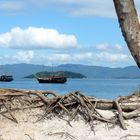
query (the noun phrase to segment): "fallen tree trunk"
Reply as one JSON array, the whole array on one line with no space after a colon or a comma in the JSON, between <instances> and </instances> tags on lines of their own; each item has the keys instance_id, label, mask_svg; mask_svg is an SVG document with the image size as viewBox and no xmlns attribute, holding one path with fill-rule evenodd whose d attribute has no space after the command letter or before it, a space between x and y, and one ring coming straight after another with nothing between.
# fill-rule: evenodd
<instances>
[{"instance_id":1,"label":"fallen tree trunk","mask_svg":"<svg viewBox=\"0 0 140 140\"><path fill-rule=\"evenodd\" d=\"M134 95L123 97L119 97L119 100L113 100L97 99L94 97L85 96L79 92L75 92L63 95L59 95L52 91L44 91L28 90L6 89L0 89L0 114L4 116L5 113L7 113L12 117L8 119L15 121L13 122L18 122L18 121L15 117L12 112L14 111L31 108L38 108L38 107L42 108L42 106L45 113L36 121L39 121L51 114L53 114L63 118L63 116L68 116L69 120L66 120L69 122L75 118L79 115L87 122L88 122L92 130L94 131L94 123L92 123L96 120L109 123L116 124L117 124L118 118L123 129L126 129L125 122L124 124L124 119L130 119L134 117L139 117L140 113L140 96ZM118 112L116 116L114 113L114 117L106 118L100 114L99 109L102 110L109 110L113 111ZM52 95L51 97L47 95Z\"/></svg>"},{"instance_id":2,"label":"fallen tree trunk","mask_svg":"<svg viewBox=\"0 0 140 140\"><path fill-rule=\"evenodd\" d=\"M118 111L118 117L122 128L125 130L127 129L124 122L122 109L121 108L119 104L119 99L121 98L117 98L114 102L115 102L116 107Z\"/></svg>"},{"instance_id":3,"label":"fallen tree trunk","mask_svg":"<svg viewBox=\"0 0 140 140\"><path fill-rule=\"evenodd\" d=\"M140 117L140 108L137 109L133 111L128 113L123 113L124 118L126 119L130 119Z\"/></svg>"},{"instance_id":4,"label":"fallen tree trunk","mask_svg":"<svg viewBox=\"0 0 140 140\"><path fill-rule=\"evenodd\" d=\"M0 100L3 99L5 99L9 97L20 96L33 95L38 96L41 100L47 104L63 97L64 96L66 98L70 97L73 93L65 94L67 95L61 95L57 94L53 91L44 91L30 90L26 90L10 89L3 89L1 90L0 91ZM133 95L126 97L121 97L119 102L121 107L122 111L126 112L130 112L135 110L139 108L140 108L140 98L138 99L132 100L135 96L136 95L132 96ZM113 100L101 99L96 99L95 97L91 97L87 96L85 97L93 104L97 103L96 104L96 108L99 109L105 110L116 109L116 107ZM74 105L78 102L75 100L74 100L70 102L65 102L65 105L68 106ZM48 95L52 95L54 97L49 98Z\"/></svg>"}]
</instances>

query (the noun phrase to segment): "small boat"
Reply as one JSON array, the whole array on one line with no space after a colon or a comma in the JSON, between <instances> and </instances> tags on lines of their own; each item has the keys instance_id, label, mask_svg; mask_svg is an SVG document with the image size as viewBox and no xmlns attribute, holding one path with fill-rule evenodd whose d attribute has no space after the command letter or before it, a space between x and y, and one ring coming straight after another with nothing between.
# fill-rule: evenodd
<instances>
[{"instance_id":1,"label":"small boat","mask_svg":"<svg viewBox=\"0 0 140 140\"><path fill-rule=\"evenodd\" d=\"M67 80L67 78L65 77L61 77L57 76L56 78L56 76L52 76L52 77L43 78L37 77L38 82L41 83L62 83L62 84L66 82Z\"/></svg>"},{"instance_id":2,"label":"small boat","mask_svg":"<svg viewBox=\"0 0 140 140\"><path fill-rule=\"evenodd\" d=\"M1 75L0 78L0 82L9 82L13 81L13 77L10 75Z\"/></svg>"}]
</instances>

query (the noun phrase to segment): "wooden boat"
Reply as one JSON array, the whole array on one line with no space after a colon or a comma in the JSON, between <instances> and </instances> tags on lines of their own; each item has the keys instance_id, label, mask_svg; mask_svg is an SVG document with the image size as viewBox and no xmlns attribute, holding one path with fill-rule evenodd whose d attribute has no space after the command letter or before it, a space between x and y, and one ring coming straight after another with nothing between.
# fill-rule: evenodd
<instances>
[{"instance_id":1,"label":"wooden boat","mask_svg":"<svg viewBox=\"0 0 140 140\"><path fill-rule=\"evenodd\" d=\"M0 82L9 82L13 81L13 77L10 75L1 75L0 78Z\"/></svg>"},{"instance_id":2,"label":"wooden boat","mask_svg":"<svg viewBox=\"0 0 140 140\"><path fill-rule=\"evenodd\" d=\"M66 82L67 80L67 78L65 77L61 77L57 76L59 77L53 76L51 77L43 78L37 77L38 82L41 83L62 83L62 84Z\"/></svg>"}]
</instances>

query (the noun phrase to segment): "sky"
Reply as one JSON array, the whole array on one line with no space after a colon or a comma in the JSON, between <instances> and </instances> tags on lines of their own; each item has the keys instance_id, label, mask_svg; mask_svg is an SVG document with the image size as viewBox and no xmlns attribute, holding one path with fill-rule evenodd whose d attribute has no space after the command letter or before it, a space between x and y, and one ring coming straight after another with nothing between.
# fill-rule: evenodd
<instances>
[{"instance_id":1,"label":"sky","mask_svg":"<svg viewBox=\"0 0 140 140\"><path fill-rule=\"evenodd\" d=\"M13 64L22 63L46 65L74 64L93 65L111 67L123 67L131 65L136 65L132 57L122 36L121 30L120 30L113 3L113 0L102 0L104 1L96 0L0 0L0 65L7 64ZM135 0L136 5L138 14L140 13L140 0Z\"/></svg>"}]
</instances>

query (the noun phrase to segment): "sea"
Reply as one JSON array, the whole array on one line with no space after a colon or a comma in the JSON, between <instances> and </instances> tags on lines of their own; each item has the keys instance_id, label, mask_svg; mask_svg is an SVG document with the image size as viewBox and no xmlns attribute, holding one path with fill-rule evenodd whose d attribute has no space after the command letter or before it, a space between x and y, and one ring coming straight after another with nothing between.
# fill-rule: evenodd
<instances>
[{"instance_id":1,"label":"sea","mask_svg":"<svg viewBox=\"0 0 140 140\"><path fill-rule=\"evenodd\" d=\"M0 82L0 88L9 88L24 89L37 90L41 90L45 91L50 90L54 91L59 94L66 94L71 92L78 91L85 95L97 97L96 98L110 99L114 99L118 97L119 96L124 96L129 95L135 92L136 91L140 91L140 79L68 79L68 81L66 83L62 84L46 84L48 83L43 84L37 83L39 82L35 79L15 79L11 82Z\"/></svg>"}]
</instances>

